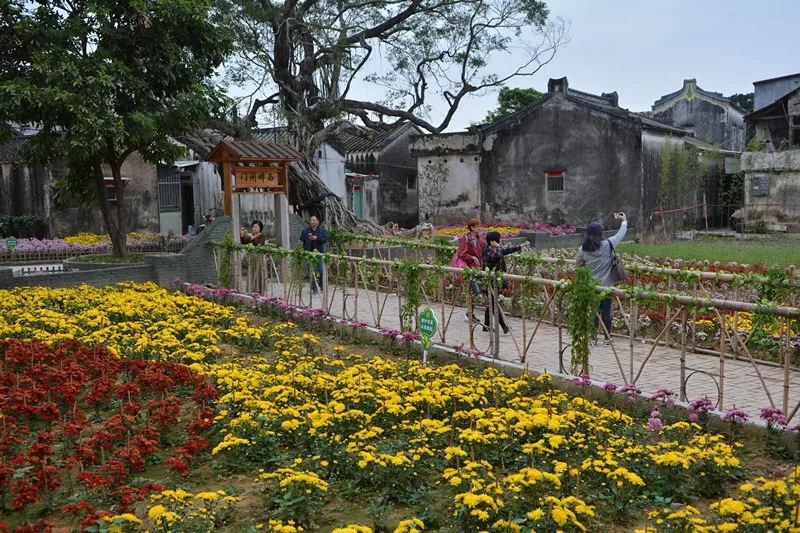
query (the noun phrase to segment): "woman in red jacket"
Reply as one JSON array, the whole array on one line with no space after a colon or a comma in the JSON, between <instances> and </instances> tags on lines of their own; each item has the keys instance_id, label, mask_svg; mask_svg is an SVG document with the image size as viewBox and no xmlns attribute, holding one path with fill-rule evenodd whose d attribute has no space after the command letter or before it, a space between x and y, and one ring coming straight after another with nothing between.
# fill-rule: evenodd
<instances>
[{"instance_id":1,"label":"woman in red jacket","mask_svg":"<svg viewBox=\"0 0 800 533\"><path fill-rule=\"evenodd\" d=\"M486 243L485 237L482 233L482 224L480 219L473 218L467 221L467 234L460 237L458 247L451 263L452 266L474 268L479 270L483 270L483 249ZM471 313L473 321L480 324L480 322L474 314L475 299L482 295L476 279L472 279L470 285L473 296ZM469 321L469 316L465 314L465 321Z\"/></svg>"}]
</instances>

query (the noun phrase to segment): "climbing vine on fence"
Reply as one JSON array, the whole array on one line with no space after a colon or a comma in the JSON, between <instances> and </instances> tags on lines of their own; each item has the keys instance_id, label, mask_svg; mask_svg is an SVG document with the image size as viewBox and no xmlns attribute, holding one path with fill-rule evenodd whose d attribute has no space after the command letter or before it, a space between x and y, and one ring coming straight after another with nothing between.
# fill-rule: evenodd
<instances>
[{"instance_id":1,"label":"climbing vine on fence","mask_svg":"<svg viewBox=\"0 0 800 533\"><path fill-rule=\"evenodd\" d=\"M421 302L422 282L422 269L418 261L406 261L398 259L392 263L392 272L402 280L404 298L403 303L400 309L401 327L403 331L414 331L415 327L415 319Z\"/></svg>"},{"instance_id":2,"label":"climbing vine on fence","mask_svg":"<svg viewBox=\"0 0 800 533\"><path fill-rule=\"evenodd\" d=\"M592 276L591 270L586 267L580 267L574 271L573 279L566 287L564 292L565 302L565 314L568 332L572 341L571 353L570 370L573 375L586 375L589 371L589 341L597 338L597 328L594 321L602 297L596 290L597 282Z\"/></svg>"}]
</instances>

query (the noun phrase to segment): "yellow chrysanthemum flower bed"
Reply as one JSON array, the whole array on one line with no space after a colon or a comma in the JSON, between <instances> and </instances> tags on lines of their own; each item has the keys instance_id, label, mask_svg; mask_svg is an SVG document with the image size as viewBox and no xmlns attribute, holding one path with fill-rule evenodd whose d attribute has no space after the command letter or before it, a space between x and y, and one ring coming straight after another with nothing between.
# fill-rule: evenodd
<instances>
[{"instance_id":1,"label":"yellow chrysanthemum flower bed","mask_svg":"<svg viewBox=\"0 0 800 533\"><path fill-rule=\"evenodd\" d=\"M184 362L213 380L221 395L211 437L212 459L224 470L251 474L254 491L261 492L269 522L253 527L270 531L312 530L333 502L357 499L400 505L407 515L389 527L397 532L425 531L425 520L415 516L436 506L439 525L466 531L599 531L607 521L649 520L646 533L699 529L676 529L685 521L704 525L702 531L725 531L738 520L762 521L775 531L800 532L794 515L800 496L800 478L796 472L781 480L755 480L728 494L725 486L742 475L735 445L693 423L669 421L664 407L664 429L656 434L647 431L646 422L595 402L554 389L549 375L510 377L493 370L452 365L422 366L419 361L345 355L348 350L332 349L330 354L312 355L323 348L319 338L288 323L257 328L230 308L149 285L124 284L116 288L20 289L0 292L0 336L34 338L50 342L73 338L90 344L107 346L122 356ZM161 493L137 516L119 516L113 524L135 532L156 524L158 531L183 531L188 519L209 523L236 511L237 500L216 492L175 489ZM704 515L689 506L651 511L654 497L685 503L688 494L717 500ZM344 531L371 531L367 515L329 526ZM220 342L248 348L248 353L222 353Z\"/></svg>"},{"instance_id":2,"label":"yellow chrysanthemum flower bed","mask_svg":"<svg viewBox=\"0 0 800 533\"><path fill-rule=\"evenodd\" d=\"M467 234L466 225L452 227L440 228L435 229L434 232L436 236L458 236ZM503 226L487 226L483 228L486 232L496 231L504 236L511 236L518 235L520 231L520 228L512 226L501 225Z\"/></svg>"},{"instance_id":3,"label":"yellow chrysanthemum flower bed","mask_svg":"<svg viewBox=\"0 0 800 533\"><path fill-rule=\"evenodd\" d=\"M84 286L74 289L35 287L0 291L0 338L36 339L48 343L74 339L91 346L104 346L117 355L158 361L191 362L212 361L222 352L218 344L222 342L253 345L261 342L262 330L250 326L245 318L238 317L233 309L183 294L162 289L152 283L140 285L126 283L114 288L98 288Z\"/></svg>"}]
</instances>

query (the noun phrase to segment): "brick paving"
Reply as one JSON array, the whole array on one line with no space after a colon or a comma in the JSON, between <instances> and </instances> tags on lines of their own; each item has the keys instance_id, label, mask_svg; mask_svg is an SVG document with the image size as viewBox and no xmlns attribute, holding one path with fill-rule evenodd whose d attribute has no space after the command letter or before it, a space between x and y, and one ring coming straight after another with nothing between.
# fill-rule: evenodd
<instances>
[{"instance_id":1,"label":"brick paving","mask_svg":"<svg viewBox=\"0 0 800 533\"><path fill-rule=\"evenodd\" d=\"M788 382L788 410L784 407L785 368L761 364L756 365L745 359L724 359L722 369L719 356L686 352L683 379L681 375L681 347L658 346L625 337L614 337L611 346L598 345L590 350L590 377L597 382L610 382L621 386L632 381L645 394L651 394L663 388L679 393L682 380L686 383L686 400L690 401L705 396L719 404L717 408L722 411L735 407L745 410L752 420L757 420L761 409L770 405L768 391L775 406L791 414L800 404L800 370L793 369ZM564 328L559 344L559 328L543 321L532 340L531 336L537 322L528 320L524 339L522 319L507 315L506 320L511 330L509 334L500 334L499 357L501 361L523 366L530 371L560 374L560 352L568 374L570 354L569 337ZM396 294L378 293L361 288L356 296L354 287L348 287L345 298L339 288L328 289L330 315L365 322L371 326L400 329L400 299ZM470 324L464 320L466 308L445 306L444 313L440 303L432 302L431 306L439 321L439 329L433 342L446 347L470 346ZM296 285L291 292L291 303L304 307L323 308L323 294L311 296L307 283L299 292ZM475 348L487 352L491 341L490 333L482 331L481 325L475 324L472 329ZM275 284L271 287L274 295L283 295L283 284ZM477 305L475 315L482 320L485 308ZM791 422L800 422L800 414L795 414ZM530 343L523 362L520 355ZM757 371L763 376L764 386L759 378ZM420 311L427 306L424 301Z\"/></svg>"}]
</instances>

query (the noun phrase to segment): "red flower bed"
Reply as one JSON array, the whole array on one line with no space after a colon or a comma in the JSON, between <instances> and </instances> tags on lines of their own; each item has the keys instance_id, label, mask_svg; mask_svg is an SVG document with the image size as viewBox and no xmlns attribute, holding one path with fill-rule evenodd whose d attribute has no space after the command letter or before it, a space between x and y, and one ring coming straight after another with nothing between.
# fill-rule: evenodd
<instances>
[{"instance_id":1,"label":"red flower bed","mask_svg":"<svg viewBox=\"0 0 800 533\"><path fill-rule=\"evenodd\" d=\"M208 449L208 444L201 434L210 428L214 415L211 403L219 397L215 387L204 377L185 366L175 363L120 359L101 347L87 347L75 341L66 342L54 347L37 341L0 340L0 503L5 510L18 510L38 502L53 510L60 509L64 515L74 515L85 524L93 524L92 518L108 511L97 507L102 504L117 513L126 511L133 502L142 500L149 492L164 488L153 484L136 487L128 485L134 474L143 471L156 452L163 451L165 437L185 439L164 463L183 475L196 457ZM181 407L190 398L196 405L197 414L189 421L181 420ZM48 524L23 525L13 530L0 521L0 531L44 531ZM76 503L65 504L66 498L75 495L82 498Z\"/></svg>"}]
</instances>

